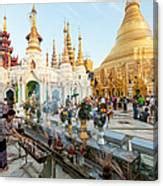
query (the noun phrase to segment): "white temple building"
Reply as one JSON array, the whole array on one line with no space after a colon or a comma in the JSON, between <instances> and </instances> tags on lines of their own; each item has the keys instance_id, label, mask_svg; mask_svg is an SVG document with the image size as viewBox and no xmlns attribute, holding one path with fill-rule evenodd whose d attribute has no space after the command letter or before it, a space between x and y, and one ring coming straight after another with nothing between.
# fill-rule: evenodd
<instances>
[{"instance_id":1,"label":"white temple building","mask_svg":"<svg viewBox=\"0 0 163 186\"><path fill-rule=\"evenodd\" d=\"M62 56L58 57L56 51L55 40L53 43L53 52L51 61L47 52L46 56L46 61L43 60L42 52L41 47L42 38L38 32L36 22L36 17L37 13L34 6L33 7L30 15L31 23L30 33L26 37L28 44L26 50L25 57L19 60L18 65L11 65L11 55L8 55L8 65L6 69L2 64L2 57L0 59L0 85L1 89L0 94L0 99L2 100L6 97L10 99L13 97L16 102L19 105L23 103L30 97L34 95L38 98L41 104L51 101L58 100L60 104L65 104L65 101L68 95L73 101L78 102L84 98L91 95L91 88L90 83L84 62L82 47L82 38L80 33L77 41L79 41L78 50L78 56L75 60L75 50L76 49L72 48L71 39L70 29L69 23L65 23L64 28L64 47L63 51ZM4 24L6 30L6 18ZM1 51L0 56L2 56L2 52Z\"/></svg>"}]
</instances>

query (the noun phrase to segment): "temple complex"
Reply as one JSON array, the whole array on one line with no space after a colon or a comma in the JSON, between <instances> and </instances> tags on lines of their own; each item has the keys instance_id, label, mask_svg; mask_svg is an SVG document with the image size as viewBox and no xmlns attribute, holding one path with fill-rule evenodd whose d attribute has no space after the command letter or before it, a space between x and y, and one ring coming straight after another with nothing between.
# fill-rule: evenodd
<instances>
[{"instance_id":1,"label":"temple complex","mask_svg":"<svg viewBox=\"0 0 163 186\"><path fill-rule=\"evenodd\" d=\"M119 96L127 96L131 97L135 95L136 91L139 90L142 96L150 95L154 95L154 84L157 82L154 78L154 68L156 59L155 58L155 52L153 46L153 39L152 32L149 26L145 20L140 10L141 6L140 2L137 0L127 0L125 8L125 13L123 21L117 33L116 41L114 46L107 56L98 68L94 70L95 76L95 83L94 94L104 96L114 95Z\"/></svg>"},{"instance_id":2,"label":"temple complex","mask_svg":"<svg viewBox=\"0 0 163 186\"><path fill-rule=\"evenodd\" d=\"M43 40L48 40L40 32L37 22L37 12L34 4L29 15L30 23L30 27L25 38L26 40L26 48L24 52L23 58L13 57L13 49L11 46L10 35L7 29L7 20L5 15L3 22L3 28L0 32L0 149L0 177L48 178L75 179L112 180L126 180L153 181L158 179L158 101L156 95L157 79L155 75L157 70L155 64L157 60L154 41L155 35L145 21L140 9L141 5L139 0L126 0L124 19L118 31L115 44L112 49L97 69L94 70L92 59L89 56L85 57L83 38L81 32L78 33L77 42L77 47L73 45L70 23L65 21L63 25L63 41L62 52L58 51L58 47L56 43L56 38L51 42L52 53L43 51L42 46ZM90 20L90 25L86 24L86 28L90 26L91 36L98 41ZM96 15L102 12L98 10L97 5L91 3L90 9L94 5L93 11ZM98 33L100 37L105 39L103 26L102 33ZM53 17L50 13L49 20L53 18L58 21L57 17ZM94 19L90 10L88 14ZM90 44L94 44L91 40L87 40ZM106 15L111 15L111 9ZM95 56L96 49L92 47ZM86 6L83 10L87 12ZM99 18L104 17L103 13ZM152 3L151 7L156 6Z\"/></svg>"},{"instance_id":3,"label":"temple complex","mask_svg":"<svg viewBox=\"0 0 163 186\"><path fill-rule=\"evenodd\" d=\"M0 68L1 77L0 80L5 80L7 81L0 82L2 87L1 96L0 96L2 100L7 97L17 103L21 104L31 97L34 96L40 101L40 105L48 101L54 102L52 101L58 100L59 104L64 104L67 96L72 97L75 95L74 101L78 102L85 97L91 95L90 81L88 80L88 76L87 69L85 65L85 60L83 50L83 40L80 32L78 38L78 53L76 59L75 50L72 46L70 27L70 23L64 23L63 36L64 34L64 43L62 55L58 55L56 45L54 40L53 43L53 50L51 59L49 59L49 54L47 51L45 58L42 55L41 42L42 44L43 39L38 30L37 25L37 18L36 20L37 12L34 5L29 16L30 20L30 30L27 36L26 35L27 45L26 50L24 58L19 60L19 66L14 66L18 64L18 59L11 56L13 50L10 46L9 33L7 33L6 18L4 16L4 23L3 30L0 34L0 66L3 68ZM10 66L10 70L5 69Z\"/></svg>"}]
</instances>

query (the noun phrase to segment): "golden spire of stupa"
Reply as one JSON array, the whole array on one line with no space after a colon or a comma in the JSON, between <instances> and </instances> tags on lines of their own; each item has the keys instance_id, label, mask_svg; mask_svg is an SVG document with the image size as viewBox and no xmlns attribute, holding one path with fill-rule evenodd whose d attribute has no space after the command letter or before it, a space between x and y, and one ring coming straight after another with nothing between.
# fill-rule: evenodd
<instances>
[{"instance_id":1,"label":"golden spire of stupa","mask_svg":"<svg viewBox=\"0 0 163 186\"><path fill-rule=\"evenodd\" d=\"M78 47L78 54L77 61L77 65L84 65L83 55L82 46L82 39L81 34L79 31L78 42L79 42Z\"/></svg>"},{"instance_id":2,"label":"golden spire of stupa","mask_svg":"<svg viewBox=\"0 0 163 186\"><path fill-rule=\"evenodd\" d=\"M111 51L107 57L104 61L103 64L105 64L116 59L120 59L122 57L132 55L135 48L149 48L149 44L151 46L153 42L152 33L150 28L143 16L140 9L140 1L138 0L127 0L126 3L125 11L125 15L122 23L119 29L117 34L115 46L113 47Z\"/></svg>"},{"instance_id":3,"label":"golden spire of stupa","mask_svg":"<svg viewBox=\"0 0 163 186\"><path fill-rule=\"evenodd\" d=\"M7 20L6 16L4 16L3 25L3 31L6 32L7 32Z\"/></svg>"},{"instance_id":4,"label":"golden spire of stupa","mask_svg":"<svg viewBox=\"0 0 163 186\"><path fill-rule=\"evenodd\" d=\"M67 23L67 45L68 53L71 64L73 64L73 52L71 40L70 27L70 25L68 21Z\"/></svg>"},{"instance_id":5,"label":"golden spire of stupa","mask_svg":"<svg viewBox=\"0 0 163 186\"><path fill-rule=\"evenodd\" d=\"M127 0L126 2L126 6L129 6L127 5L135 3L139 5L140 5L140 0Z\"/></svg>"},{"instance_id":6,"label":"golden spire of stupa","mask_svg":"<svg viewBox=\"0 0 163 186\"><path fill-rule=\"evenodd\" d=\"M52 63L52 67L57 66L58 61L57 56L56 48L55 44L55 40L53 40L53 47L52 60L51 65Z\"/></svg>"},{"instance_id":7,"label":"golden spire of stupa","mask_svg":"<svg viewBox=\"0 0 163 186\"><path fill-rule=\"evenodd\" d=\"M67 25L65 20L64 23L64 31L63 29L64 34L67 34Z\"/></svg>"},{"instance_id":8,"label":"golden spire of stupa","mask_svg":"<svg viewBox=\"0 0 163 186\"><path fill-rule=\"evenodd\" d=\"M62 63L69 63L69 58L67 44L67 26L65 22L64 24L64 31L63 29L64 35L64 47L62 57Z\"/></svg>"},{"instance_id":9,"label":"golden spire of stupa","mask_svg":"<svg viewBox=\"0 0 163 186\"><path fill-rule=\"evenodd\" d=\"M34 51L32 50L36 51L36 50L40 52L41 52L40 43L42 40L42 39L37 30L37 26L36 19L37 12L35 8L35 5L33 5L30 15L30 18L29 16L31 23L31 29L30 33L26 36L26 38L28 41L28 46L26 50L29 51Z\"/></svg>"}]
</instances>

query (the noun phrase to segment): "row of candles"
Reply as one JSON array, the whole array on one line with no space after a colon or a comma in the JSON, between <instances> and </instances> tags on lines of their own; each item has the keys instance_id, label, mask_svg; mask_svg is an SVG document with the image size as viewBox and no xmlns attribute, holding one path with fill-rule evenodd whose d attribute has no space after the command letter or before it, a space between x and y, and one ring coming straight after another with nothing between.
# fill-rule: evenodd
<instances>
[{"instance_id":1,"label":"row of candles","mask_svg":"<svg viewBox=\"0 0 163 186\"><path fill-rule=\"evenodd\" d=\"M74 147L76 146L72 144L71 143L67 149L64 149L64 146L60 137L58 137L53 144L53 147L52 145L53 150L60 151L64 150L68 156L67 156L70 161L74 164L78 164L83 165L84 161L85 148L82 146L78 147L80 148ZM44 156L45 156L45 152L44 152L38 147L38 143L35 141L27 137L23 137L21 140L21 142L25 149L26 149L38 159Z\"/></svg>"},{"instance_id":2,"label":"row of candles","mask_svg":"<svg viewBox=\"0 0 163 186\"><path fill-rule=\"evenodd\" d=\"M82 145L79 147L75 146L74 144L70 144L67 148L64 148L64 146L60 137L58 136L57 140L56 138L52 147L53 149L60 152L61 150L65 155L66 153L66 157L74 164L78 164L83 165L84 161L84 155L86 151L84 147Z\"/></svg>"}]
</instances>

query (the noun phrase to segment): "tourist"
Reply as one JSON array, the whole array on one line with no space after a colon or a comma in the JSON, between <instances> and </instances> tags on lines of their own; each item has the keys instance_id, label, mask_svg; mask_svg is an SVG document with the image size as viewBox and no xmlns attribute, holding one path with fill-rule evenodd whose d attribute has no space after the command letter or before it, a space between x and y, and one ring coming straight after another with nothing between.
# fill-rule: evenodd
<instances>
[{"instance_id":1,"label":"tourist","mask_svg":"<svg viewBox=\"0 0 163 186\"><path fill-rule=\"evenodd\" d=\"M101 99L100 97L100 102L101 104L105 104L106 102L105 98L103 96Z\"/></svg>"},{"instance_id":2,"label":"tourist","mask_svg":"<svg viewBox=\"0 0 163 186\"><path fill-rule=\"evenodd\" d=\"M68 108L68 124L72 124L72 122L73 112L71 108Z\"/></svg>"},{"instance_id":3,"label":"tourist","mask_svg":"<svg viewBox=\"0 0 163 186\"><path fill-rule=\"evenodd\" d=\"M9 110L5 117L5 119L1 120L0 123L0 171L4 171L8 169L7 162L7 146L6 144L7 140L7 136L10 137L10 136L20 140L21 139L22 139L21 135L19 135L15 128L17 127L14 124L15 111L13 110Z\"/></svg>"},{"instance_id":4,"label":"tourist","mask_svg":"<svg viewBox=\"0 0 163 186\"><path fill-rule=\"evenodd\" d=\"M150 101L150 105L149 103L150 108L150 112L153 117L155 113L155 100L154 96L151 96Z\"/></svg>"},{"instance_id":5,"label":"tourist","mask_svg":"<svg viewBox=\"0 0 163 186\"><path fill-rule=\"evenodd\" d=\"M122 104L123 100L120 96L117 101L118 103L118 109L121 109L122 108Z\"/></svg>"},{"instance_id":6,"label":"tourist","mask_svg":"<svg viewBox=\"0 0 163 186\"><path fill-rule=\"evenodd\" d=\"M0 119L3 118L3 104L4 104L1 100L0 102Z\"/></svg>"},{"instance_id":7,"label":"tourist","mask_svg":"<svg viewBox=\"0 0 163 186\"><path fill-rule=\"evenodd\" d=\"M7 98L4 99L3 110L3 118L5 118L7 113L8 113L9 109L8 103L7 102Z\"/></svg>"},{"instance_id":8,"label":"tourist","mask_svg":"<svg viewBox=\"0 0 163 186\"><path fill-rule=\"evenodd\" d=\"M143 96L140 95L139 99L138 97L138 103L141 108L145 103L145 100Z\"/></svg>"},{"instance_id":9,"label":"tourist","mask_svg":"<svg viewBox=\"0 0 163 186\"><path fill-rule=\"evenodd\" d=\"M117 110L117 98L118 97L114 96L112 98L113 105L113 109L116 110Z\"/></svg>"},{"instance_id":10,"label":"tourist","mask_svg":"<svg viewBox=\"0 0 163 186\"><path fill-rule=\"evenodd\" d=\"M134 119L138 119L138 112L139 114L138 108L138 104L136 99L133 99L133 117Z\"/></svg>"},{"instance_id":11,"label":"tourist","mask_svg":"<svg viewBox=\"0 0 163 186\"><path fill-rule=\"evenodd\" d=\"M71 104L70 96L68 95L66 99L66 107L69 108Z\"/></svg>"},{"instance_id":12,"label":"tourist","mask_svg":"<svg viewBox=\"0 0 163 186\"><path fill-rule=\"evenodd\" d=\"M123 100L123 111L126 112L127 112L127 109L128 101L126 97L124 97Z\"/></svg>"},{"instance_id":13,"label":"tourist","mask_svg":"<svg viewBox=\"0 0 163 186\"><path fill-rule=\"evenodd\" d=\"M112 119L113 117L113 111L111 107L109 106L107 110L107 114L108 126L109 127L111 117Z\"/></svg>"},{"instance_id":14,"label":"tourist","mask_svg":"<svg viewBox=\"0 0 163 186\"><path fill-rule=\"evenodd\" d=\"M140 120L147 123L149 120L149 109L146 107L144 111L140 114Z\"/></svg>"},{"instance_id":15,"label":"tourist","mask_svg":"<svg viewBox=\"0 0 163 186\"><path fill-rule=\"evenodd\" d=\"M147 106L149 106L150 102L150 96L146 96L146 100L145 101Z\"/></svg>"}]
</instances>

